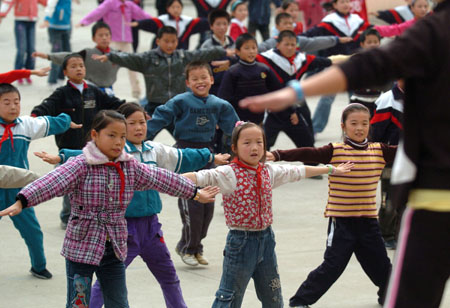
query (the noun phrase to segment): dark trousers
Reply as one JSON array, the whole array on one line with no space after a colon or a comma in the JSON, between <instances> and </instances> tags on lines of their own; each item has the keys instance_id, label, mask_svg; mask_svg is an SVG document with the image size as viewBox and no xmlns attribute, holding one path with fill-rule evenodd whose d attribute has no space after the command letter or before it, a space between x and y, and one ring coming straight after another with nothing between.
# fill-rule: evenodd
<instances>
[{"instance_id":1,"label":"dark trousers","mask_svg":"<svg viewBox=\"0 0 450 308\"><path fill-rule=\"evenodd\" d=\"M250 22L249 21L248 28L248 33L256 37L256 31L258 30L260 33L263 39L263 41L267 40L270 36L269 31L269 25L262 25Z\"/></svg>"},{"instance_id":2,"label":"dark trousers","mask_svg":"<svg viewBox=\"0 0 450 308\"><path fill-rule=\"evenodd\" d=\"M384 308L439 308L446 283L450 276L450 212L438 212L423 210L414 210L408 207L403 215L399 241L393 272L390 281L388 294Z\"/></svg>"},{"instance_id":3,"label":"dark trousers","mask_svg":"<svg viewBox=\"0 0 450 308\"><path fill-rule=\"evenodd\" d=\"M15 34L17 52L15 62L14 68L17 70L22 68L33 70L35 67L35 60L32 54L35 50L35 21L27 21L15 20L14 32Z\"/></svg>"},{"instance_id":4,"label":"dark trousers","mask_svg":"<svg viewBox=\"0 0 450 308\"><path fill-rule=\"evenodd\" d=\"M58 52L67 52L71 51L70 41L71 31L70 29L65 30L61 30L52 28L48 28L49 39L51 46L51 53ZM58 79L64 80L64 75L61 66L56 64L53 61L51 65L51 70L49 74L48 81L49 84L56 84Z\"/></svg>"},{"instance_id":5,"label":"dark trousers","mask_svg":"<svg viewBox=\"0 0 450 308\"><path fill-rule=\"evenodd\" d=\"M297 147L310 147L314 146L314 137L311 128L310 113L307 104L301 107L298 107L295 111L299 119L299 123L297 125L293 125L290 120L290 116L294 112L290 109L275 113L269 113L264 123L264 128L266 136L268 151L275 143L280 131L284 131Z\"/></svg>"},{"instance_id":6,"label":"dark trousers","mask_svg":"<svg viewBox=\"0 0 450 308\"><path fill-rule=\"evenodd\" d=\"M353 253L361 265L364 271L375 285L379 287L378 295L379 304L383 302L388 279L391 268L391 263L387 255L382 239L377 219L371 218L330 218L329 223L327 245L323 263L309 274L306 281L304 281L296 293L290 300L290 306L305 305L311 305L318 301L341 275L346 267Z\"/></svg>"},{"instance_id":7,"label":"dark trousers","mask_svg":"<svg viewBox=\"0 0 450 308\"><path fill-rule=\"evenodd\" d=\"M404 208L399 209L394 207L391 200L390 187L390 175L393 167L385 167L382 174L381 179L381 205L379 211L379 222L382 235L383 239L387 241L397 240L400 227L401 216L403 212Z\"/></svg>"},{"instance_id":8,"label":"dark trousers","mask_svg":"<svg viewBox=\"0 0 450 308\"><path fill-rule=\"evenodd\" d=\"M202 203L192 200L178 199L178 205L183 226L180 240L177 245L177 250L184 254L190 254L203 253L203 246L201 242L207 235L208 229L213 217L214 211L214 202L210 203ZM180 148L204 148L206 147L211 149L211 145L206 143L197 143L178 140L175 147ZM215 167L214 163L209 163L202 169L209 169Z\"/></svg>"}]
</instances>

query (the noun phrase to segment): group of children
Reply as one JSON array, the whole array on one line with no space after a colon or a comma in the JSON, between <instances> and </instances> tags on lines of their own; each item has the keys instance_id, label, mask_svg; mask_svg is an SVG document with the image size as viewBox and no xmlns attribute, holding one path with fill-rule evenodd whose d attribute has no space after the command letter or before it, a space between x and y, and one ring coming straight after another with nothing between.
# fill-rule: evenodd
<instances>
[{"instance_id":1,"label":"group of children","mask_svg":"<svg viewBox=\"0 0 450 308\"><path fill-rule=\"evenodd\" d=\"M314 149L314 138L309 108L304 101L277 112L254 112L239 107L239 101L249 96L265 94L297 82L305 73L332 65L335 59L304 53L324 49L325 55L350 54L359 48L377 47L381 41L378 33L357 16L349 15L348 0L332 0L336 12L329 15L317 26L300 36L291 1L286 2L276 20L278 35L264 42L263 48L250 33L240 33L236 40L226 34L232 20L225 10L213 10L206 19L187 17L181 14L183 5L180 0L166 1L167 15L149 19L145 15L130 17L126 5L113 6L114 0L106 0L98 9L87 16L81 24L86 24L103 17L105 22L96 22L91 31L96 46L77 53L33 53L61 65L68 82L32 110L31 117L20 117L20 93L13 85L0 84L1 164L28 169L27 154L29 140L54 134L61 154L35 153L45 161L62 165L23 189L0 189L2 195L0 216L10 215L29 248L33 275L40 278L52 278L46 266L42 243L42 233L32 207L57 196L64 196L62 222L67 229L61 254L66 258L68 296L67 306L80 303L94 307L128 306L124 269L140 254L161 285L167 307L186 307L173 263L168 252L157 216L162 208L158 191L180 197L178 204L183 227L176 251L187 265L208 265L201 242L206 236L213 215L214 197L221 190L228 234L225 246L222 277L213 307L240 307L249 280L253 277L258 297L264 307L282 307L281 283L277 268L274 234L272 230L272 189L285 183L326 174L329 180L329 196L325 214L329 219L327 246L323 264L311 273L290 301L291 307L307 307L317 301L338 278L354 252L366 273L378 288L378 303L383 303L391 265L381 236L375 199L377 185L385 164L393 160L396 147L368 141L370 122L375 110L374 100L351 104L343 110L341 123L345 141ZM124 23L130 30L132 25L157 33L154 49L138 54L110 49L114 31L104 14L116 12L122 20L143 19L136 24ZM119 66L144 74L147 102L145 109L134 103L126 103L114 96L113 87ZM279 131L285 131L299 149L265 153L274 144ZM210 28L213 35L203 43L204 49L186 51L190 34ZM217 128L230 138L231 162L228 154L213 154ZM177 140L174 148L151 141L165 127ZM236 1L231 6L234 18L241 22L246 18L246 2ZM328 164L324 167L301 165L266 165L266 160L302 161L307 164ZM380 123L388 117L375 115L373 123ZM91 289L94 271L99 279ZM393 107L379 109L392 114ZM401 128L397 117L392 122Z\"/></svg>"}]
</instances>

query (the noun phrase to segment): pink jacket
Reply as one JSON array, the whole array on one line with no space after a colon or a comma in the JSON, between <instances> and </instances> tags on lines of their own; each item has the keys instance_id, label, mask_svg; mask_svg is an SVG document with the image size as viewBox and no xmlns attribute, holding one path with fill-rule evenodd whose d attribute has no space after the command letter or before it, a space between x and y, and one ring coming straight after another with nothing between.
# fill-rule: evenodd
<instances>
[{"instance_id":1,"label":"pink jacket","mask_svg":"<svg viewBox=\"0 0 450 308\"><path fill-rule=\"evenodd\" d=\"M15 5L14 14L16 20L31 21L36 21L37 19L38 7L38 3L44 6L48 5L47 4L47 0L4 0L1 5L0 10L0 17L5 17L9 12Z\"/></svg>"},{"instance_id":2,"label":"pink jacket","mask_svg":"<svg viewBox=\"0 0 450 308\"><path fill-rule=\"evenodd\" d=\"M152 17L144 11L132 1L127 1L123 2L120 0L106 0L100 5L81 20L81 25L88 25L91 23L103 18L106 23L110 26L112 34L112 41L119 42L125 42L132 43L132 35L131 26L127 24L134 20L148 19Z\"/></svg>"},{"instance_id":3,"label":"pink jacket","mask_svg":"<svg viewBox=\"0 0 450 308\"><path fill-rule=\"evenodd\" d=\"M379 32L382 37L389 37L401 35L404 31L413 25L416 21L416 19L412 19L407 21L400 24L377 26L373 27Z\"/></svg>"},{"instance_id":4,"label":"pink jacket","mask_svg":"<svg viewBox=\"0 0 450 308\"><path fill-rule=\"evenodd\" d=\"M195 192L195 185L185 177L166 170L140 163L124 151L117 160L123 173L123 179L116 167L104 165L110 161L96 146L93 142L89 142L83 150L83 154L73 158L44 176L25 187L18 193L27 199L27 206L34 206L58 196L69 194L71 207L71 213L65 236L61 254L70 261L98 266L104 254L105 244L108 235L111 242L117 258L123 261L127 255L127 224L124 216L126 209L132 198L135 190L142 191L152 189L175 196L187 199L193 197Z\"/></svg>"}]
</instances>

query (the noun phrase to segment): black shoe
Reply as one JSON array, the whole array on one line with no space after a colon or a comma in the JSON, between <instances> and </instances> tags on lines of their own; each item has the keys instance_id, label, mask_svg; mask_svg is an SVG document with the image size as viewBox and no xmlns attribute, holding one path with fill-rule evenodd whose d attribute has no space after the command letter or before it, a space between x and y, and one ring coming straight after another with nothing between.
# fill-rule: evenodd
<instances>
[{"instance_id":1,"label":"black shoe","mask_svg":"<svg viewBox=\"0 0 450 308\"><path fill-rule=\"evenodd\" d=\"M307 177L310 179L318 180L322 180L323 179L323 175L316 175L318 176Z\"/></svg>"},{"instance_id":2,"label":"black shoe","mask_svg":"<svg viewBox=\"0 0 450 308\"><path fill-rule=\"evenodd\" d=\"M67 224L69 223L61 221L60 223L60 227L62 230L66 230L67 228Z\"/></svg>"},{"instance_id":3,"label":"black shoe","mask_svg":"<svg viewBox=\"0 0 450 308\"><path fill-rule=\"evenodd\" d=\"M31 267L30 272L33 276L38 278L41 279L48 279L52 278L52 274L46 269L42 270L43 271L38 272L32 268Z\"/></svg>"},{"instance_id":4,"label":"black shoe","mask_svg":"<svg viewBox=\"0 0 450 308\"><path fill-rule=\"evenodd\" d=\"M395 250L397 245L397 241L395 240L387 240L389 241L384 241L385 248L391 250Z\"/></svg>"}]
</instances>

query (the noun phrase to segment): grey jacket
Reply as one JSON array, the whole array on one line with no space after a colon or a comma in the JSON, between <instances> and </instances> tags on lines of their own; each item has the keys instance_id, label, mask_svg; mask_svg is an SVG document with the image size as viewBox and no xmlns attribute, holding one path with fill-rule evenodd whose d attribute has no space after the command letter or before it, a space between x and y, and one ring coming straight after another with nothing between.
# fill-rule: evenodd
<instances>
[{"instance_id":1,"label":"grey jacket","mask_svg":"<svg viewBox=\"0 0 450 308\"><path fill-rule=\"evenodd\" d=\"M311 38L303 36L297 36L298 42L299 47L301 52L308 53L316 52L316 51L329 48L335 46L338 42L338 38L335 36L331 36L313 37ZM274 37L272 37L263 42L258 45L258 52L261 53L268 50L276 47L277 43L277 39Z\"/></svg>"},{"instance_id":2,"label":"grey jacket","mask_svg":"<svg viewBox=\"0 0 450 308\"><path fill-rule=\"evenodd\" d=\"M0 165L0 189L15 188L20 188L25 186L30 183L39 178L39 175L32 171L26 169L20 168L4 165Z\"/></svg>"},{"instance_id":3,"label":"grey jacket","mask_svg":"<svg viewBox=\"0 0 450 308\"><path fill-rule=\"evenodd\" d=\"M198 60L203 60L207 62L222 58L226 56L226 51L221 47L193 51L177 50L171 55L165 54L158 48L142 53L135 54L113 51L108 54L108 58L112 62L135 71L141 72L144 76L146 87L147 97L149 104L158 105L164 104L171 98L178 94L185 92L186 90L184 70L186 65L190 62Z\"/></svg>"},{"instance_id":4,"label":"grey jacket","mask_svg":"<svg viewBox=\"0 0 450 308\"><path fill-rule=\"evenodd\" d=\"M84 59L86 70L86 75L85 79L98 87L105 88L110 87L116 82L117 76L117 72L120 67L118 65L114 64L109 61L103 63L99 61L91 59L93 54L101 55L105 54L97 48L86 48L80 52L85 52L85 59ZM72 52L60 52L56 53L49 53L49 60L58 65L62 65L65 57Z\"/></svg>"}]
</instances>

